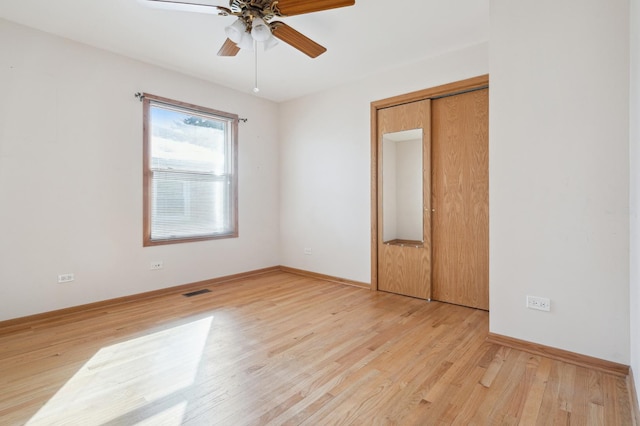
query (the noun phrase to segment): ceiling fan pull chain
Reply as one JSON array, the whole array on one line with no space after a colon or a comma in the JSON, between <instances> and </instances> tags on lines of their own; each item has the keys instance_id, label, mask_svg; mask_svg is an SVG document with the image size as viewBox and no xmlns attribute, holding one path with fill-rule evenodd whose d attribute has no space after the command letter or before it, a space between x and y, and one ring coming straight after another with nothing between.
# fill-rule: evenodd
<instances>
[{"instance_id":1,"label":"ceiling fan pull chain","mask_svg":"<svg viewBox=\"0 0 640 426\"><path fill-rule=\"evenodd\" d=\"M258 42L254 40L254 44L255 72L255 82L253 90L254 94L259 92L258 81Z\"/></svg>"}]
</instances>

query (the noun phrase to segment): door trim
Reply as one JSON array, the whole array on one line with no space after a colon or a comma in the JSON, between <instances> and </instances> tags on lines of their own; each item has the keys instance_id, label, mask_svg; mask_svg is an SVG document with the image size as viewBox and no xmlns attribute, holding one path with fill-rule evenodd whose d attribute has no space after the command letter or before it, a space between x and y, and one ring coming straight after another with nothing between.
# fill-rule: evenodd
<instances>
[{"instance_id":1,"label":"door trim","mask_svg":"<svg viewBox=\"0 0 640 426\"><path fill-rule=\"evenodd\" d=\"M428 99L436 99L441 97L453 95L469 91L487 88L489 84L489 74L483 75L418 91L405 94L372 102L370 107L371 115L371 216L371 290L378 291L378 177L378 131L377 114L378 110L408 103Z\"/></svg>"}]
</instances>

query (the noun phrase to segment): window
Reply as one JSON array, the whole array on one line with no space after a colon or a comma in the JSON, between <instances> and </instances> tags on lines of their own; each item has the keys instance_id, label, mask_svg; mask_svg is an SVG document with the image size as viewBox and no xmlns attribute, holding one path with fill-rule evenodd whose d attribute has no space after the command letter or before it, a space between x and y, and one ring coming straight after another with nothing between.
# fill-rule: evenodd
<instances>
[{"instance_id":1,"label":"window","mask_svg":"<svg viewBox=\"0 0 640 426\"><path fill-rule=\"evenodd\" d=\"M143 94L144 120L144 235L143 242L144 246L233 237L238 237L237 208L237 115L222 112L150 95Z\"/></svg>"}]
</instances>

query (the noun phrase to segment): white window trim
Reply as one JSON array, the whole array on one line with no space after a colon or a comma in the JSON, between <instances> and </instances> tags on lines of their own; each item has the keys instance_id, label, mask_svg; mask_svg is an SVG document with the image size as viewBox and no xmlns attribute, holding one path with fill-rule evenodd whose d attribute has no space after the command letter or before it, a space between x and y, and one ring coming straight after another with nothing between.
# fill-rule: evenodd
<instances>
[{"instance_id":1,"label":"white window trim","mask_svg":"<svg viewBox=\"0 0 640 426\"><path fill-rule=\"evenodd\" d=\"M238 145L237 137L239 120L237 115L153 95L145 93L142 96L143 108L143 136L144 140L143 147L143 246L150 246L229 238L235 238L239 236L238 226L238 175L237 171ZM158 105L184 112L207 116L228 121L231 150L228 173L222 176L211 175L215 178L230 179L230 231L223 233L214 233L190 237L181 236L152 239L152 213L154 204L153 195L153 175L154 171L151 167L151 142L152 132L150 120L150 112L152 105Z\"/></svg>"}]
</instances>

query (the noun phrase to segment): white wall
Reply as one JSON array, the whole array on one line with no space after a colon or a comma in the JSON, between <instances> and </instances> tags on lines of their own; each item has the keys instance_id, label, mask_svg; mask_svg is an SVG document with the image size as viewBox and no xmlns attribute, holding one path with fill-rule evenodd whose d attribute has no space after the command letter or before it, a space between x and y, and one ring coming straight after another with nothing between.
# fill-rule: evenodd
<instances>
[{"instance_id":1,"label":"white wall","mask_svg":"<svg viewBox=\"0 0 640 426\"><path fill-rule=\"evenodd\" d=\"M497 333L625 364L629 363L629 93L629 0L604 0L530 1L491 0L490 64L491 84L490 119L490 331ZM550 314L524 308L527 294L551 298L552 308Z\"/></svg>"},{"instance_id":2,"label":"white wall","mask_svg":"<svg viewBox=\"0 0 640 426\"><path fill-rule=\"evenodd\" d=\"M631 59L631 65L630 92L631 96L630 111L630 155L631 165L630 212L631 246L630 258L631 262L630 312L631 336L631 365L636 385L636 390L640 390L640 214L640 84L640 0L631 0L631 41L630 45Z\"/></svg>"},{"instance_id":3,"label":"white wall","mask_svg":"<svg viewBox=\"0 0 640 426\"><path fill-rule=\"evenodd\" d=\"M371 207L370 198L370 102L488 73L488 44L480 44L434 58L395 68L385 73L317 94L281 104L280 111L281 211L282 265L366 283L371 283L370 242ZM312 255L303 255L304 247L312 248Z\"/></svg>"},{"instance_id":4,"label":"white wall","mask_svg":"<svg viewBox=\"0 0 640 426\"><path fill-rule=\"evenodd\" d=\"M273 103L10 23L0 20L0 208L0 320L12 318L272 266L279 264L277 108ZM133 96L138 90L238 114L250 120L239 125L239 238L224 240L142 248L142 105ZM57 274L75 273L76 281L58 285ZM149 262L162 259L164 270L149 271Z\"/></svg>"}]
</instances>

